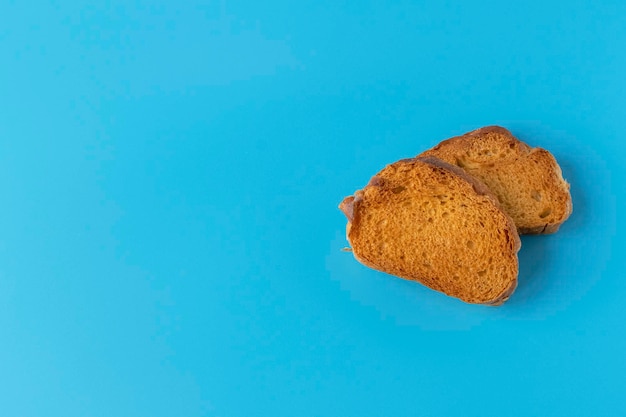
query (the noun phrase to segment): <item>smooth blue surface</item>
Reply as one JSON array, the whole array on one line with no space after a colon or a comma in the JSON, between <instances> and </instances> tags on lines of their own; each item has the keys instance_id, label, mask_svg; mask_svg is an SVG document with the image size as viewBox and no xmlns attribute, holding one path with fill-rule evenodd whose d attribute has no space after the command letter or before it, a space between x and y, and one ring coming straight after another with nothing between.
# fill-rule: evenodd
<instances>
[{"instance_id":1,"label":"smooth blue surface","mask_svg":"<svg viewBox=\"0 0 626 417\"><path fill-rule=\"evenodd\" d=\"M579 416L626 415L626 287L624 257L624 155L626 151L626 3L581 1L479 2L401 2L383 6L371 1L173 2L153 1L57 2L2 1L0 7L0 408L1 416L273 416ZM554 152L572 186L575 212L557 235L523 238L519 291L500 309L467 305L419 286L365 268L343 251L345 220L336 205L388 162L414 155L445 138L488 124L502 124L531 144Z\"/></svg>"}]
</instances>

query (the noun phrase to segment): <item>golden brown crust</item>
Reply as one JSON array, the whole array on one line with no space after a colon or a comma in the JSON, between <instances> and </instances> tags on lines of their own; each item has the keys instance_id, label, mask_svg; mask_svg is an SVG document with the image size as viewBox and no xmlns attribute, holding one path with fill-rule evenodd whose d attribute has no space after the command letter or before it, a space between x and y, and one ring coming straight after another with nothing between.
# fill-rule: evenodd
<instances>
[{"instance_id":1,"label":"golden brown crust","mask_svg":"<svg viewBox=\"0 0 626 417\"><path fill-rule=\"evenodd\" d=\"M515 223L519 233L532 234L554 233L572 212L572 202L568 184L563 178L561 170L554 156L544 149L530 147L516 138L505 128L498 126L488 126L444 141L419 156L433 156L464 169L468 174L485 183L496 195L502 207L511 217Z\"/></svg>"}]
</instances>

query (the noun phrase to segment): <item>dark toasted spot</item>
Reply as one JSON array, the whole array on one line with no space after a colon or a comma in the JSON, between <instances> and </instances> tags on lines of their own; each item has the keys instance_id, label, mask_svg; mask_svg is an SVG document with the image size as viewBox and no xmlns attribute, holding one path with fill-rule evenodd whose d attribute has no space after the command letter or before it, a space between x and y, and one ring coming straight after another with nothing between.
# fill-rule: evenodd
<instances>
[{"instance_id":1,"label":"dark toasted spot","mask_svg":"<svg viewBox=\"0 0 626 417\"><path fill-rule=\"evenodd\" d=\"M552 210L550 207L548 207L544 209L539 215L540 218L544 218L551 214Z\"/></svg>"},{"instance_id":2,"label":"dark toasted spot","mask_svg":"<svg viewBox=\"0 0 626 417\"><path fill-rule=\"evenodd\" d=\"M380 177L376 176L372 177L369 183L369 185L374 186L382 186L384 183L384 179Z\"/></svg>"}]
</instances>

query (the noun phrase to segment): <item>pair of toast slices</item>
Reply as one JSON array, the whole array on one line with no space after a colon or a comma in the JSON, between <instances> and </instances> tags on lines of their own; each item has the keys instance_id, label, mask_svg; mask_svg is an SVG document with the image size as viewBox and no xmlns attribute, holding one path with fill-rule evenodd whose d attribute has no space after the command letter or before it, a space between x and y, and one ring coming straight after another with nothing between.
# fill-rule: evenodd
<instances>
[{"instance_id":1,"label":"pair of toast slices","mask_svg":"<svg viewBox=\"0 0 626 417\"><path fill-rule=\"evenodd\" d=\"M499 305L509 298L517 286L518 266L517 253L521 246L519 234L539 234L554 233L573 211L569 188L554 157L544 149L530 147L516 138L507 129L491 125L444 141L414 158L401 160L387 166L372 178L365 188L344 199L339 207L348 218L347 238L356 259L367 266L403 278L418 281L431 288L469 303Z\"/></svg>"}]
</instances>

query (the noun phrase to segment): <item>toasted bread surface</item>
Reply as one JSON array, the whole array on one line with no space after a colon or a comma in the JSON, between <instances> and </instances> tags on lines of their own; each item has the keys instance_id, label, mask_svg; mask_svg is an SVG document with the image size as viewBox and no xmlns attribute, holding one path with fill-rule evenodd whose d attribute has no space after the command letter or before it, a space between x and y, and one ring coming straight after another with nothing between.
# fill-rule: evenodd
<instances>
[{"instance_id":1,"label":"toasted bread surface","mask_svg":"<svg viewBox=\"0 0 626 417\"><path fill-rule=\"evenodd\" d=\"M387 166L369 181L365 188L344 199L339 207L348 218L347 235L355 258L367 266L403 278L418 281L431 288L467 302L497 305L507 300L517 286L518 264L517 253L520 247L520 241L514 224L502 210L493 194L481 183L457 167L432 157L402 160Z\"/></svg>"},{"instance_id":2,"label":"toasted bread surface","mask_svg":"<svg viewBox=\"0 0 626 417\"><path fill-rule=\"evenodd\" d=\"M497 126L488 126L444 141L419 156L433 156L463 169L470 175L485 183L495 195L504 210L513 220L519 233L532 234L555 233L572 212L572 202L568 184L563 178L561 169L553 155L545 149L531 147L514 137L507 129Z\"/></svg>"}]
</instances>

